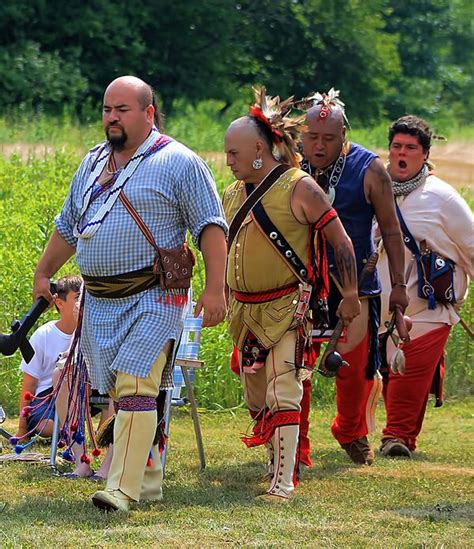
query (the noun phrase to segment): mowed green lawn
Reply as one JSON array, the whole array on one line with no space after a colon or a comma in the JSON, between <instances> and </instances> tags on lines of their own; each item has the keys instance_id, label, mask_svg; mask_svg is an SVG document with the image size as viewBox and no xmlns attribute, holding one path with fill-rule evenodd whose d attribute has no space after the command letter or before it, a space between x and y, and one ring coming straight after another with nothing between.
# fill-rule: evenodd
<instances>
[{"instance_id":1,"label":"mowed green lawn","mask_svg":"<svg viewBox=\"0 0 474 549\"><path fill-rule=\"evenodd\" d=\"M447 402L442 409L434 410L430 404L420 442L420 449L413 460L388 460L379 456L372 467L359 467L350 463L332 438L329 429L333 409L313 410L311 433L314 467L306 471L292 501L286 505L271 505L254 499L266 486L259 482L263 472L264 451L260 448L247 451L238 436L249 428L249 421L243 409L234 416L227 413L201 415L208 465L204 472L200 472L191 419L185 411L173 416L163 503L139 505L127 515L120 514L104 515L90 505L90 495L98 486L86 480L75 481L53 477L46 465L16 462L0 464L0 547L139 547L236 547L452 547L465 548L474 546L474 516L473 399L460 402ZM372 434L372 442L378 445L379 433ZM382 425L383 411L379 409L379 430ZM39 446L40 450L47 452L47 446Z\"/></svg>"}]
</instances>

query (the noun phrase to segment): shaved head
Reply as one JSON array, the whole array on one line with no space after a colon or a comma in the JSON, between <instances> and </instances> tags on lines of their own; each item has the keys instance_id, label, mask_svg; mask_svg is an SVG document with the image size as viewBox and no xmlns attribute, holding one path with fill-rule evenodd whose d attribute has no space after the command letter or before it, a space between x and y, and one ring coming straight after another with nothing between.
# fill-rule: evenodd
<instances>
[{"instance_id":1,"label":"shaved head","mask_svg":"<svg viewBox=\"0 0 474 549\"><path fill-rule=\"evenodd\" d=\"M110 91L118 89L121 91L126 90L134 94L143 110L149 105L153 104L153 91L149 85L138 77L128 75L119 77L110 83L105 92L104 97Z\"/></svg>"},{"instance_id":2,"label":"shaved head","mask_svg":"<svg viewBox=\"0 0 474 549\"><path fill-rule=\"evenodd\" d=\"M337 105L332 105L329 114L324 120L331 121L335 125L339 125L341 129L345 126L344 114L341 108ZM314 120L318 120L322 109L324 108L324 105L315 105L308 110L306 116L306 122L308 123Z\"/></svg>"},{"instance_id":3,"label":"shaved head","mask_svg":"<svg viewBox=\"0 0 474 549\"><path fill-rule=\"evenodd\" d=\"M245 138L254 142L260 140L271 155L273 148L273 143L271 130L263 123L258 119L252 116L247 115L247 116L242 117L235 120L231 123L227 131L238 132L246 137Z\"/></svg>"},{"instance_id":4,"label":"shaved head","mask_svg":"<svg viewBox=\"0 0 474 549\"><path fill-rule=\"evenodd\" d=\"M253 117L249 116L245 116L233 121L230 125L225 135L225 150L227 157L227 164L236 178L248 182L259 182L261 178L259 168L254 169L253 162L257 159L261 159L265 167L271 166L276 162L272 153L273 146L271 141L265 136Z\"/></svg>"},{"instance_id":5,"label":"shaved head","mask_svg":"<svg viewBox=\"0 0 474 549\"><path fill-rule=\"evenodd\" d=\"M302 137L303 152L305 157L310 163L312 167L320 170L324 169L336 161L340 154L345 140L346 128L344 122L344 114L341 108L337 105L331 105L330 111L322 105L316 105L308 110L305 123L306 129ZM324 108L323 116L321 116L321 112Z\"/></svg>"},{"instance_id":6,"label":"shaved head","mask_svg":"<svg viewBox=\"0 0 474 549\"><path fill-rule=\"evenodd\" d=\"M261 139L261 136L256 125L252 119L248 116L244 116L235 120L229 125L226 135L233 135L237 133L246 139L250 140L254 140Z\"/></svg>"}]
</instances>

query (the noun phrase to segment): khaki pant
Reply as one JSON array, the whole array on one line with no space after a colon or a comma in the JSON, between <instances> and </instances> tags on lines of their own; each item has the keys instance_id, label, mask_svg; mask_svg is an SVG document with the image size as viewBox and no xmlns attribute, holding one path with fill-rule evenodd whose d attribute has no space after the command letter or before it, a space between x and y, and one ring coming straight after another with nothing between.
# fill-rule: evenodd
<instances>
[{"instance_id":1,"label":"khaki pant","mask_svg":"<svg viewBox=\"0 0 474 549\"><path fill-rule=\"evenodd\" d=\"M157 409L148 411L131 411L119 410L116 417L114 432L114 452L106 487L107 490L119 490L132 499L138 501L142 492L146 491L147 499L154 499L150 492L150 487L143 485L145 474L145 470L152 446L157 426ZM141 378L118 372L114 390L109 393L114 400L129 396L146 396L156 398L158 395L163 371L173 344L168 342L153 365L148 378ZM160 456L154 447L157 455L153 455L153 469L159 468L161 472ZM153 487L157 494L161 494L161 474L153 475L158 481L159 486Z\"/></svg>"},{"instance_id":2,"label":"khaki pant","mask_svg":"<svg viewBox=\"0 0 474 549\"><path fill-rule=\"evenodd\" d=\"M267 407L273 413L283 410L295 410L300 411L300 404L303 392L302 382L297 379L295 368L296 331L289 331L283 337L270 351L265 362L265 366L259 369L253 374L240 374L244 390L244 397L249 409L257 412ZM242 355L239 350L239 360L242 364Z\"/></svg>"}]
</instances>

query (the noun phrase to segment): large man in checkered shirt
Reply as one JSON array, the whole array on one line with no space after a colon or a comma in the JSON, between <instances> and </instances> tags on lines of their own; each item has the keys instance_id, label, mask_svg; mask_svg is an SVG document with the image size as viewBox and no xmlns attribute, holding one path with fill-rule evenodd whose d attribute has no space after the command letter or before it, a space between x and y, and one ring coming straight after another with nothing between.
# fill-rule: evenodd
<instances>
[{"instance_id":1,"label":"large man in checkered shirt","mask_svg":"<svg viewBox=\"0 0 474 549\"><path fill-rule=\"evenodd\" d=\"M118 404L114 435L114 455L105 491L97 491L91 499L95 505L106 510L128 510L130 501L162 499L162 473L157 445L153 446L157 420L156 400L160 387L168 388L172 382L170 365L173 345L180 336L186 290L166 287L152 275L156 250L143 233L148 228L157 246L167 250L177 249L185 243L187 229L203 254L206 272L206 286L196 306L196 314L204 311L203 326L213 326L222 321L225 314L224 280L227 227L211 173L203 161L185 146L160 133L155 125L156 111L152 88L138 78L127 76L114 80L106 89L103 106L103 125L108 141L90 150L76 173L61 212L55 220L56 227L36 269L34 280L34 297L43 296L51 300L48 281L74 253L85 282L81 350L89 366L93 386L102 392L108 392ZM152 466L146 466L152 450ZM138 213L139 219L132 217L133 210ZM126 207L127 198L133 209Z\"/></svg>"}]
</instances>

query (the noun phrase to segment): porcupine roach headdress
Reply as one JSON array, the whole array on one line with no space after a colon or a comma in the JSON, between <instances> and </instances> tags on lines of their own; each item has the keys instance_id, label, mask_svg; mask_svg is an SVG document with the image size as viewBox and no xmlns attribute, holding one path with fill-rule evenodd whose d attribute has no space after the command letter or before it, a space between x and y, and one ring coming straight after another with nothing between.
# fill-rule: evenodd
<instances>
[{"instance_id":1,"label":"porcupine roach headdress","mask_svg":"<svg viewBox=\"0 0 474 549\"><path fill-rule=\"evenodd\" d=\"M258 88L254 88L255 96L255 103L250 109L249 116L254 118L267 127L271 136L272 143L279 153L282 161L293 167L299 167L299 161L298 154L296 150L296 142L301 131L304 116L300 116L292 118L287 116L293 107L293 95L280 103L280 96L272 97L266 95L266 88L263 86Z\"/></svg>"},{"instance_id":2,"label":"porcupine roach headdress","mask_svg":"<svg viewBox=\"0 0 474 549\"><path fill-rule=\"evenodd\" d=\"M295 107L302 110L307 111L313 107L320 105L321 107L319 115L319 120L324 120L328 118L334 107L338 107L341 111L348 127L351 127L345 113L345 105L339 97L340 91L333 88L331 88L327 94L316 92L309 96L295 102Z\"/></svg>"}]
</instances>

